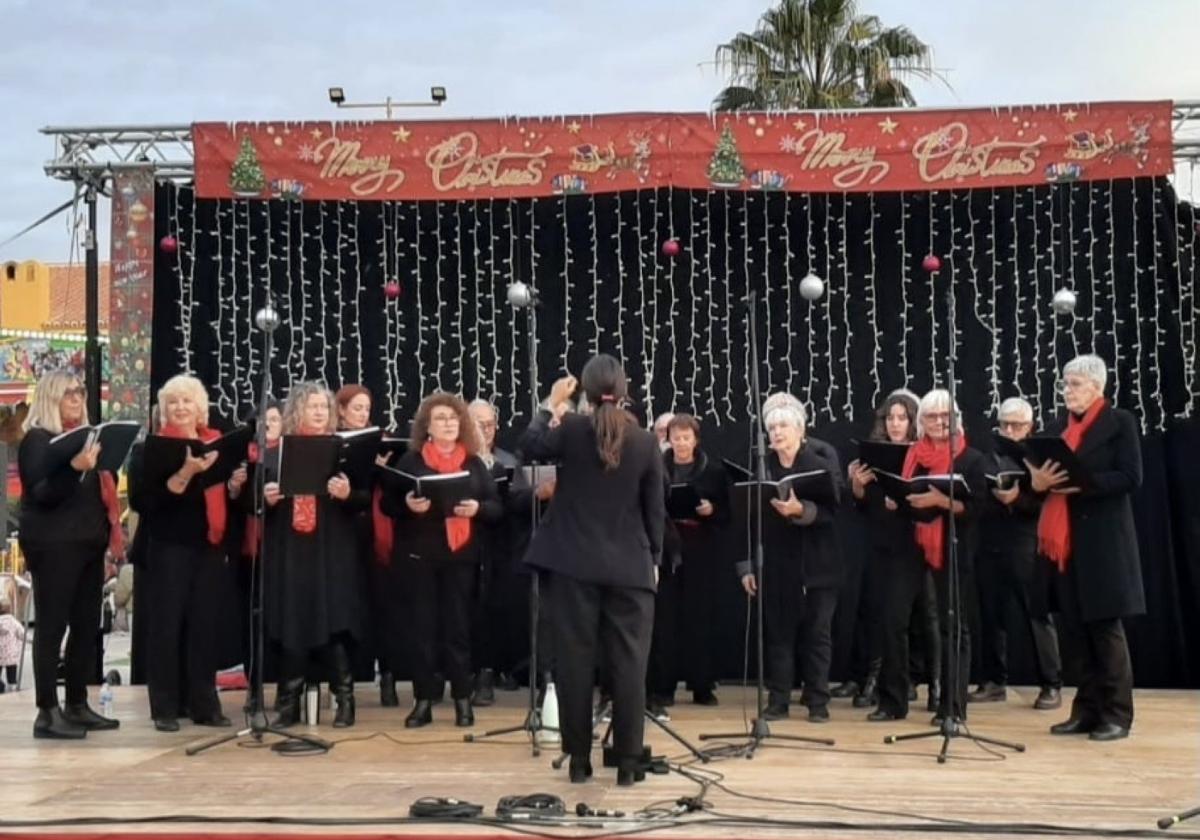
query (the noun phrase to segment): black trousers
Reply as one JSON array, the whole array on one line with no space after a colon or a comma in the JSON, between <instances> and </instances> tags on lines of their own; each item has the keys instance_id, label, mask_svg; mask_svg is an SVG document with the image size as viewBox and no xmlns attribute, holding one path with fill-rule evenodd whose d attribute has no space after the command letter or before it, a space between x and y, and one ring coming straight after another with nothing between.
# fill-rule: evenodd
<instances>
[{"instance_id":1,"label":"black trousers","mask_svg":"<svg viewBox=\"0 0 1200 840\"><path fill-rule=\"evenodd\" d=\"M765 634L765 682L770 692L772 704L787 705L795 680L795 667L797 644L801 645L801 676L804 682L803 703L811 708L825 707L829 701L829 673L832 661L832 623L837 601L837 590L833 588L805 588L798 570L775 571L782 568L777 564L773 570L769 565L764 574L765 582L760 582Z\"/></svg>"},{"instance_id":2,"label":"black trousers","mask_svg":"<svg viewBox=\"0 0 1200 840\"><path fill-rule=\"evenodd\" d=\"M732 585L728 555L709 544L715 538L712 533L697 529L695 534L685 529L691 526L680 526L683 546L683 563L678 572L681 582L681 628L679 632L683 639L681 673L691 691L701 693L710 691L718 676L713 660L713 652L718 644L716 615L719 587Z\"/></svg>"},{"instance_id":3,"label":"black trousers","mask_svg":"<svg viewBox=\"0 0 1200 840\"><path fill-rule=\"evenodd\" d=\"M879 571L884 584L885 596L883 606L883 659L879 683L879 708L899 718L907 717L910 662L910 630L915 610L925 614L924 635L930 632L929 612L934 616L933 627L937 627L936 593L930 598L929 588L933 586L923 557L915 548L888 558L886 565L881 563ZM941 647L940 638L936 655L931 657L927 667L936 672L940 669Z\"/></svg>"},{"instance_id":4,"label":"black trousers","mask_svg":"<svg viewBox=\"0 0 1200 840\"><path fill-rule=\"evenodd\" d=\"M660 566L660 575L654 601L653 631L647 670L647 692L654 698L670 698L674 696L680 669L680 651L682 646L680 618L682 610L683 592L683 580L679 570L672 570L668 562Z\"/></svg>"},{"instance_id":5,"label":"black trousers","mask_svg":"<svg viewBox=\"0 0 1200 840\"><path fill-rule=\"evenodd\" d=\"M981 673L983 680L1002 685L1008 684L1008 636L1007 625L1010 606L1015 606L1021 619L1029 628L1033 643L1040 686L1059 688L1063 685L1057 633L1052 617L1033 608L1033 604L1044 603L1046 598L1035 598L1030 588L1047 582L1045 576L1035 573L1028 579L1023 579L1019 573L1020 558L1013 558L1011 551L983 548L977 556L977 572L981 623ZM1034 562L1047 563L1044 559L1034 558Z\"/></svg>"},{"instance_id":6,"label":"black trousers","mask_svg":"<svg viewBox=\"0 0 1200 840\"><path fill-rule=\"evenodd\" d=\"M1133 676L1130 655L1122 621L1119 617L1088 621L1083 620L1076 593L1075 583L1069 567L1067 574L1055 576L1055 596L1060 612L1060 628L1066 650L1074 655L1067 669L1078 673L1078 688L1072 705L1071 718L1094 723L1110 723L1129 729L1133 721Z\"/></svg>"},{"instance_id":7,"label":"black trousers","mask_svg":"<svg viewBox=\"0 0 1200 840\"><path fill-rule=\"evenodd\" d=\"M560 574L545 577L547 600L557 637L557 666L560 727L564 753L586 757L592 749L592 698L597 668L602 664L606 682L611 689L613 704L613 746L619 758L640 758L643 745L646 671L654 616L654 593L647 590L584 583Z\"/></svg>"},{"instance_id":8,"label":"black trousers","mask_svg":"<svg viewBox=\"0 0 1200 840\"><path fill-rule=\"evenodd\" d=\"M220 550L209 545L184 545L152 541L150 547L152 562L148 594L152 600L147 667L151 716L156 719L175 719L184 707L186 690L186 709L193 720L205 720L220 716L221 710L215 686L217 650L216 645L219 615L231 605L217 602L224 562ZM186 669L180 668L181 655Z\"/></svg>"},{"instance_id":9,"label":"black trousers","mask_svg":"<svg viewBox=\"0 0 1200 840\"><path fill-rule=\"evenodd\" d=\"M908 672L912 684L940 680L941 640L936 590L931 569L925 566L924 581L920 594L913 603L909 625ZM883 608L886 611L886 602Z\"/></svg>"},{"instance_id":10,"label":"black trousers","mask_svg":"<svg viewBox=\"0 0 1200 840\"><path fill-rule=\"evenodd\" d=\"M851 655L847 679L863 684L873 663L882 658L883 642L883 605L885 593L879 568L888 562L888 555L884 555L874 548L869 548L865 553L865 560L857 588L855 602L856 606L851 648Z\"/></svg>"},{"instance_id":11,"label":"black trousers","mask_svg":"<svg viewBox=\"0 0 1200 840\"><path fill-rule=\"evenodd\" d=\"M408 658L408 634L411 630L404 605L409 599L407 595L408 574L406 565L394 561L384 564L372 561L367 574L370 585L370 600L372 635L380 671L397 675L409 673Z\"/></svg>"},{"instance_id":12,"label":"black trousers","mask_svg":"<svg viewBox=\"0 0 1200 840\"><path fill-rule=\"evenodd\" d=\"M407 632L410 662L413 672L414 695L417 700L435 700L442 693L443 681L438 675L439 665L450 682L451 696L455 699L470 698L473 686L471 667L471 618L476 586L477 568L474 564L442 562L410 559L402 566L406 581L406 599L409 617Z\"/></svg>"},{"instance_id":13,"label":"black trousers","mask_svg":"<svg viewBox=\"0 0 1200 840\"><path fill-rule=\"evenodd\" d=\"M939 716L949 715L966 720L971 658L970 622L968 618L968 595L974 592L973 571L970 563L960 554L956 588L951 589L951 571L948 564L932 573L936 590L941 634L941 700L938 711ZM951 673L951 651L957 649L957 668Z\"/></svg>"},{"instance_id":14,"label":"black trousers","mask_svg":"<svg viewBox=\"0 0 1200 840\"><path fill-rule=\"evenodd\" d=\"M87 686L93 676L101 611L105 546L63 543L52 548L30 547L26 548L27 564L32 576L36 624L33 645L33 659L37 706L40 710L58 706L57 679L62 639L69 629L65 661L66 703L70 705L85 703L87 699Z\"/></svg>"}]
</instances>

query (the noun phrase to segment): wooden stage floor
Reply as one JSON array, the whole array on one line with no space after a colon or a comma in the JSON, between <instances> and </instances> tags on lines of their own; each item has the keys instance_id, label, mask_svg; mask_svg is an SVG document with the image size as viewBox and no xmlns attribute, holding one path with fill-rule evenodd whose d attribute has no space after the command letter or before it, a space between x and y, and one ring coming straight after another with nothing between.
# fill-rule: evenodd
<instances>
[{"instance_id":1,"label":"wooden stage floor","mask_svg":"<svg viewBox=\"0 0 1200 840\"><path fill-rule=\"evenodd\" d=\"M501 795L547 792L561 796L572 813L577 803L632 812L700 793L697 782L672 772L627 789L615 787L615 770L601 768L595 753L596 777L586 785L569 785L564 770L552 770L553 746L535 760L520 733L485 743L463 743L448 703L435 708L435 725L413 732L402 728L409 694L401 691L401 709L382 709L374 686L359 686L358 726L344 731L320 727L321 736L341 741L326 755L295 757L232 743L190 758L183 749L214 733L186 723L178 734L157 734L148 718L145 690L132 687L117 688L116 708L123 725L118 732L94 733L82 742L35 741L32 737L33 691L0 695L0 831L147 832L182 834L241 833L498 835L506 831L486 825L398 824L412 802L422 796L454 797L480 803L490 815ZM936 833L956 837L978 836L971 826L944 821L1054 824L1087 834L1101 829L1153 829L1157 818L1200 804L1200 692L1145 690L1137 692L1137 718L1131 738L1108 744L1048 735L1047 726L1066 717L1064 711L1038 712L1029 708L1035 691L1010 688L1008 703L973 705L970 724L978 733L1027 743L1026 753L987 752L965 739L953 741L947 765L934 761L941 739L883 745L883 735L922 730L930 717L924 712L898 724L870 724L846 701L834 701L831 723L821 726L798 719L771 724L774 732L835 738L836 747L789 744L762 749L753 760L727 758L691 767L720 778L728 790L709 787L702 796L719 814L814 823L813 827L704 823L711 816L686 816L676 828L609 820L606 830L680 837L804 836L907 837ZM702 733L743 729L742 688L721 687L719 708L674 705L671 725L690 739ZM477 731L523 721L525 694L498 692L498 705L477 711ZM223 823L120 824L124 819L184 815L224 819ZM116 824L21 827L9 821L108 818ZM682 749L655 726L646 726L654 752L679 758ZM225 713L240 719L241 692L223 694ZM266 823L270 817L325 819L325 826ZM561 835L595 835L599 829L546 829ZM1170 834L1200 836L1200 824L1184 824ZM346 820L377 820L372 824L341 825ZM753 691L744 694L752 715Z\"/></svg>"}]
</instances>

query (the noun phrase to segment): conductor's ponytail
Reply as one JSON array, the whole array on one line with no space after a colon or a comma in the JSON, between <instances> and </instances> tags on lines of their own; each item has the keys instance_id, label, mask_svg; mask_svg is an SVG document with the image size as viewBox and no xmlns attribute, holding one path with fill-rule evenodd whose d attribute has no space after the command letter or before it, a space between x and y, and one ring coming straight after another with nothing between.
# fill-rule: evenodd
<instances>
[{"instance_id":1,"label":"conductor's ponytail","mask_svg":"<svg viewBox=\"0 0 1200 840\"><path fill-rule=\"evenodd\" d=\"M595 407L592 416L597 442L598 455L607 470L619 468L625 433L634 420L623 407L627 392L627 381L621 365L614 357L604 354L597 354L586 364L581 374L581 384L589 403Z\"/></svg>"}]
</instances>

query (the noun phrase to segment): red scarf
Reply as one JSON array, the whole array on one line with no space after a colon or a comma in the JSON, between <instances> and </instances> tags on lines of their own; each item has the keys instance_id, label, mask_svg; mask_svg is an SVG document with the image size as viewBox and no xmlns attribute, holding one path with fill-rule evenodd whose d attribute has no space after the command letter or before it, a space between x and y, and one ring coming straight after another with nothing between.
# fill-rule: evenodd
<instances>
[{"instance_id":1,"label":"red scarf","mask_svg":"<svg viewBox=\"0 0 1200 840\"><path fill-rule=\"evenodd\" d=\"M293 498L292 517L292 527L297 533L306 534L311 534L315 532L317 527L317 500L315 496L297 496ZM323 435L327 433L324 429L315 430L302 425L297 431L298 435Z\"/></svg>"},{"instance_id":2,"label":"red scarf","mask_svg":"<svg viewBox=\"0 0 1200 840\"><path fill-rule=\"evenodd\" d=\"M226 490L222 484L218 483L203 490L208 527L207 538L210 544L215 546L220 544L226 532L227 516ZM164 437L182 439L189 439L188 435L179 427L167 423L162 426L159 434ZM198 427L196 438L207 444L221 436L217 431L204 427Z\"/></svg>"},{"instance_id":3,"label":"red scarf","mask_svg":"<svg viewBox=\"0 0 1200 840\"><path fill-rule=\"evenodd\" d=\"M456 444L455 448L448 453L442 453L430 440L422 446L421 454L426 465L440 474L457 472L462 470L468 456L465 448L460 444ZM445 524L448 542L452 552L458 550L469 542L471 535L471 519L449 515L445 520Z\"/></svg>"},{"instance_id":4,"label":"red scarf","mask_svg":"<svg viewBox=\"0 0 1200 840\"><path fill-rule=\"evenodd\" d=\"M120 523L120 511L119 498L116 480L113 474L107 471L99 471L98 476L101 499L106 509L106 517L110 526L108 545L108 550L113 557L121 557L124 552L124 536ZM66 432L78 427L79 422L71 424L64 424L62 431Z\"/></svg>"},{"instance_id":5,"label":"red scarf","mask_svg":"<svg viewBox=\"0 0 1200 840\"><path fill-rule=\"evenodd\" d=\"M1068 496L1060 493L1048 493L1041 510L1038 528L1039 551L1056 565L1060 573L1065 572L1072 548L1071 541ZM1095 400L1082 417L1077 419L1074 414L1069 415L1066 427L1061 436L1072 451L1078 450L1083 438L1107 403L1102 397Z\"/></svg>"},{"instance_id":6,"label":"red scarf","mask_svg":"<svg viewBox=\"0 0 1200 840\"><path fill-rule=\"evenodd\" d=\"M955 451L951 454L949 442L938 444L923 435L907 452L902 473L904 478L909 479L915 477L918 467L924 467L926 474L951 474L953 470L953 461L965 450L967 443L964 435L959 434L955 436ZM941 570L944 560L945 520L941 516L930 522L914 522L914 531L917 544L921 547L928 565L935 570Z\"/></svg>"},{"instance_id":7,"label":"red scarf","mask_svg":"<svg viewBox=\"0 0 1200 840\"><path fill-rule=\"evenodd\" d=\"M259 530L261 526L260 517L250 514L247 519L242 549L242 556L252 558L257 556L259 541ZM251 442L248 446L248 463L258 464L261 460L257 443ZM279 444L279 438L267 442L267 449L277 448ZM254 492L253 487L243 487L242 492Z\"/></svg>"}]
</instances>

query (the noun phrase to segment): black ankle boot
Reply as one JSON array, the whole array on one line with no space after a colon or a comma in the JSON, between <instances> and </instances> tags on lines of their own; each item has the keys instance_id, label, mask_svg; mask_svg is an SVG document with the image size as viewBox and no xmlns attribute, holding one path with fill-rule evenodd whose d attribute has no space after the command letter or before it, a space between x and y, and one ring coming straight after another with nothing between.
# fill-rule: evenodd
<instances>
[{"instance_id":1,"label":"black ankle boot","mask_svg":"<svg viewBox=\"0 0 1200 840\"><path fill-rule=\"evenodd\" d=\"M353 726L355 722L354 682L351 662L345 646L339 642L334 642L330 646L328 654L333 676L331 688L336 700L336 709L333 726L340 728Z\"/></svg>"},{"instance_id":2,"label":"black ankle boot","mask_svg":"<svg viewBox=\"0 0 1200 840\"><path fill-rule=\"evenodd\" d=\"M63 708L63 715L67 720L88 730L110 730L119 728L120 724L118 720L102 716L89 707L86 702L79 704L69 704Z\"/></svg>"},{"instance_id":3,"label":"black ankle boot","mask_svg":"<svg viewBox=\"0 0 1200 840\"><path fill-rule=\"evenodd\" d=\"M940 680L932 680L929 685L929 692L927 706L927 710L935 712L939 709L941 697L941 689Z\"/></svg>"},{"instance_id":4,"label":"black ankle boot","mask_svg":"<svg viewBox=\"0 0 1200 840\"><path fill-rule=\"evenodd\" d=\"M494 685L494 671L489 668L482 668L477 675L475 682L475 688L472 699L473 705L482 706L490 706L495 702Z\"/></svg>"},{"instance_id":5,"label":"black ankle boot","mask_svg":"<svg viewBox=\"0 0 1200 840\"><path fill-rule=\"evenodd\" d=\"M878 705L878 680L882 663L880 657L870 661L866 679L859 693L855 695L851 705L856 708L868 708Z\"/></svg>"},{"instance_id":6,"label":"black ankle boot","mask_svg":"<svg viewBox=\"0 0 1200 840\"><path fill-rule=\"evenodd\" d=\"M432 723L432 705L431 701L417 699L412 710L405 719L405 728L417 728L425 726Z\"/></svg>"},{"instance_id":7,"label":"black ankle boot","mask_svg":"<svg viewBox=\"0 0 1200 840\"><path fill-rule=\"evenodd\" d=\"M398 707L399 704L394 675L390 672L385 671L380 673L380 703L382 707Z\"/></svg>"},{"instance_id":8,"label":"black ankle boot","mask_svg":"<svg viewBox=\"0 0 1200 840\"><path fill-rule=\"evenodd\" d=\"M630 786L637 782L645 781L645 770L639 758L621 758L618 763L617 778L617 786Z\"/></svg>"},{"instance_id":9,"label":"black ankle boot","mask_svg":"<svg viewBox=\"0 0 1200 840\"><path fill-rule=\"evenodd\" d=\"M33 730L34 738L55 739L81 739L86 737L88 729L67 719L59 706L49 708L39 709Z\"/></svg>"},{"instance_id":10,"label":"black ankle boot","mask_svg":"<svg viewBox=\"0 0 1200 840\"><path fill-rule=\"evenodd\" d=\"M574 784L584 783L593 773L589 755L572 755L570 759L569 768L569 781Z\"/></svg>"},{"instance_id":11,"label":"black ankle boot","mask_svg":"<svg viewBox=\"0 0 1200 840\"><path fill-rule=\"evenodd\" d=\"M455 712L455 725L458 727L469 727L474 726L475 721L471 704L470 698L454 698Z\"/></svg>"},{"instance_id":12,"label":"black ankle boot","mask_svg":"<svg viewBox=\"0 0 1200 840\"><path fill-rule=\"evenodd\" d=\"M271 725L277 728L286 728L296 725L300 720L300 709L301 697L305 683L303 675L281 678L278 684L276 700L276 706L278 714Z\"/></svg>"}]
</instances>

